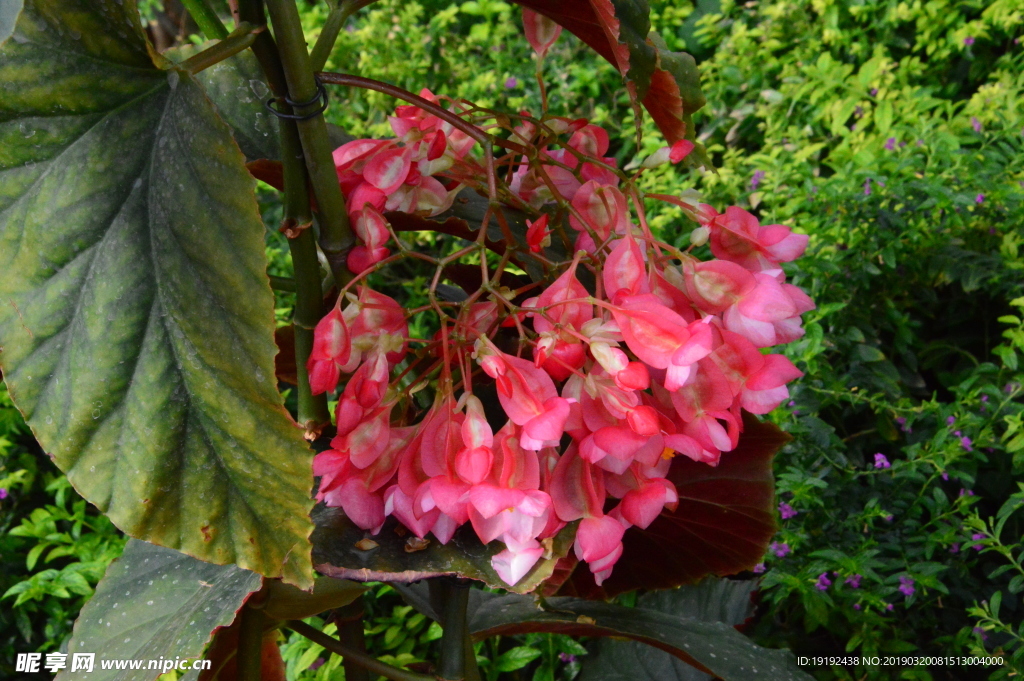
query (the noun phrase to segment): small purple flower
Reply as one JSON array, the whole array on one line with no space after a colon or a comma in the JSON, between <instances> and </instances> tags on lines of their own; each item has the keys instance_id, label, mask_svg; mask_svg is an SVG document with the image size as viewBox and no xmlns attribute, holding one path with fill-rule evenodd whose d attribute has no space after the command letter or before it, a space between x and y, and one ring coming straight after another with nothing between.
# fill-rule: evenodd
<instances>
[{"instance_id":1,"label":"small purple flower","mask_svg":"<svg viewBox=\"0 0 1024 681\"><path fill-rule=\"evenodd\" d=\"M795 400L790 400L787 405L787 406L792 407L796 405L796 404Z\"/></svg>"},{"instance_id":2,"label":"small purple flower","mask_svg":"<svg viewBox=\"0 0 1024 681\"><path fill-rule=\"evenodd\" d=\"M970 438L966 436L960 438L961 444L966 451L973 451L972 442Z\"/></svg>"},{"instance_id":3,"label":"small purple flower","mask_svg":"<svg viewBox=\"0 0 1024 681\"><path fill-rule=\"evenodd\" d=\"M941 476L944 481L948 481L949 480L949 476L947 472L943 472Z\"/></svg>"},{"instance_id":4,"label":"small purple flower","mask_svg":"<svg viewBox=\"0 0 1024 681\"><path fill-rule=\"evenodd\" d=\"M947 417L946 421L947 425L953 425L957 419L953 416L951 415Z\"/></svg>"},{"instance_id":5,"label":"small purple flower","mask_svg":"<svg viewBox=\"0 0 1024 681\"><path fill-rule=\"evenodd\" d=\"M7 498L9 494L7 489L3 488L0 488L0 500L3 500Z\"/></svg>"},{"instance_id":6,"label":"small purple flower","mask_svg":"<svg viewBox=\"0 0 1024 681\"><path fill-rule=\"evenodd\" d=\"M982 627L974 627L972 632L977 635L984 641L985 641L989 638Z\"/></svg>"},{"instance_id":7,"label":"small purple flower","mask_svg":"<svg viewBox=\"0 0 1024 681\"><path fill-rule=\"evenodd\" d=\"M861 609L861 605L859 603L855 603L853 606L854 609L859 611Z\"/></svg>"},{"instance_id":8,"label":"small purple flower","mask_svg":"<svg viewBox=\"0 0 1024 681\"><path fill-rule=\"evenodd\" d=\"M750 181L750 187L751 191L755 191L766 174L764 170L756 170L753 175Z\"/></svg>"},{"instance_id":9,"label":"small purple flower","mask_svg":"<svg viewBox=\"0 0 1024 681\"><path fill-rule=\"evenodd\" d=\"M824 572L819 575L816 585L815 584L816 588L820 591L826 591L832 583L828 576L828 572Z\"/></svg>"},{"instance_id":10,"label":"small purple flower","mask_svg":"<svg viewBox=\"0 0 1024 681\"><path fill-rule=\"evenodd\" d=\"M902 431L908 433L913 431L907 424L907 419L904 417L896 417L895 420L896 423L899 424Z\"/></svg>"},{"instance_id":11,"label":"small purple flower","mask_svg":"<svg viewBox=\"0 0 1024 681\"><path fill-rule=\"evenodd\" d=\"M959 553L960 549L960 545L959 543L955 543L950 546L949 551L950 553L955 554Z\"/></svg>"},{"instance_id":12,"label":"small purple flower","mask_svg":"<svg viewBox=\"0 0 1024 681\"><path fill-rule=\"evenodd\" d=\"M888 522L892 522L894 518L895 517L891 514L889 514L884 517L884 519Z\"/></svg>"},{"instance_id":13,"label":"small purple flower","mask_svg":"<svg viewBox=\"0 0 1024 681\"><path fill-rule=\"evenodd\" d=\"M845 579L845 584L849 585L852 589L858 589L863 575L855 574Z\"/></svg>"},{"instance_id":14,"label":"small purple flower","mask_svg":"<svg viewBox=\"0 0 1024 681\"><path fill-rule=\"evenodd\" d=\"M885 141L884 148L887 150L894 150L896 146L896 140L894 137L890 137Z\"/></svg>"},{"instance_id":15,"label":"small purple flower","mask_svg":"<svg viewBox=\"0 0 1024 681\"><path fill-rule=\"evenodd\" d=\"M969 46L973 45L976 39L972 36L968 36L963 39L963 41L964 45Z\"/></svg>"},{"instance_id":16,"label":"small purple flower","mask_svg":"<svg viewBox=\"0 0 1024 681\"><path fill-rule=\"evenodd\" d=\"M792 506L785 502L780 502L778 506L779 511L781 518L785 520L796 516L799 513Z\"/></svg>"},{"instance_id":17,"label":"small purple flower","mask_svg":"<svg viewBox=\"0 0 1024 681\"><path fill-rule=\"evenodd\" d=\"M863 191L865 196L871 196L871 179L869 178L865 180L864 187Z\"/></svg>"},{"instance_id":18,"label":"small purple flower","mask_svg":"<svg viewBox=\"0 0 1024 681\"><path fill-rule=\"evenodd\" d=\"M980 533L975 533L971 535L971 539L976 541L979 540L986 539L987 535ZM981 544L976 544L971 547L976 551L980 551L985 547Z\"/></svg>"},{"instance_id":19,"label":"small purple flower","mask_svg":"<svg viewBox=\"0 0 1024 681\"><path fill-rule=\"evenodd\" d=\"M980 121L977 117L971 117L971 125L975 132L980 133L982 130L982 125Z\"/></svg>"},{"instance_id":20,"label":"small purple flower","mask_svg":"<svg viewBox=\"0 0 1024 681\"><path fill-rule=\"evenodd\" d=\"M877 469L887 469L891 467L890 463L884 454L880 453L876 453L874 456L874 467Z\"/></svg>"},{"instance_id":21,"label":"small purple flower","mask_svg":"<svg viewBox=\"0 0 1024 681\"><path fill-rule=\"evenodd\" d=\"M512 89L517 87L518 82L517 77L511 76L505 81L504 85L506 89Z\"/></svg>"},{"instance_id":22,"label":"small purple flower","mask_svg":"<svg viewBox=\"0 0 1024 681\"><path fill-rule=\"evenodd\" d=\"M756 574L761 574L765 572L766 568L765 564L762 562L755 565L752 571Z\"/></svg>"},{"instance_id":23,"label":"small purple flower","mask_svg":"<svg viewBox=\"0 0 1024 681\"><path fill-rule=\"evenodd\" d=\"M307 669L310 671L313 671L318 669L325 664L325 660L321 657L322 658L318 658L311 663Z\"/></svg>"},{"instance_id":24,"label":"small purple flower","mask_svg":"<svg viewBox=\"0 0 1024 681\"><path fill-rule=\"evenodd\" d=\"M975 198L975 202L978 204L982 204L985 200L985 195L981 193L979 193Z\"/></svg>"},{"instance_id":25,"label":"small purple flower","mask_svg":"<svg viewBox=\"0 0 1024 681\"><path fill-rule=\"evenodd\" d=\"M791 548L786 543L772 542L769 546L769 550L778 558L783 558L791 552Z\"/></svg>"},{"instance_id":26,"label":"small purple flower","mask_svg":"<svg viewBox=\"0 0 1024 681\"><path fill-rule=\"evenodd\" d=\"M908 576L900 576L899 579L900 585L897 589L907 597L911 596L915 593L914 580Z\"/></svg>"},{"instance_id":27,"label":"small purple flower","mask_svg":"<svg viewBox=\"0 0 1024 681\"><path fill-rule=\"evenodd\" d=\"M980 401L984 403L989 401L989 396L987 395L982 395L980 399Z\"/></svg>"},{"instance_id":28,"label":"small purple flower","mask_svg":"<svg viewBox=\"0 0 1024 681\"><path fill-rule=\"evenodd\" d=\"M566 664L570 664L577 661L578 657L576 655L568 654L563 652L559 654L559 659L562 663Z\"/></svg>"},{"instance_id":29,"label":"small purple flower","mask_svg":"<svg viewBox=\"0 0 1024 681\"><path fill-rule=\"evenodd\" d=\"M888 611L892 611L894 608L893 604L889 603L888 605L887 603L886 610Z\"/></svg>"},{"instance_id":30,"label":"small purple flower","mask_svg":"<svg viewBox=\"0 0 1024 681\"><path fill-rule=\"evenodd\" d=\"M961 488L958 495L959 497L968 496L974 496L974 494L973 490L969 490L962 488Z\"/></svg>"},{"instance_id":31,"label":"small purple flower","mask_svg":"<svg viewBox=\"0 0 1024 681\"><path fill-rule=\"evenodd\" d=\"M871 97L877 96L878 92L878 88L872 88L870 92L870 96L873 96Z\"/></svg>"}]
</instances>

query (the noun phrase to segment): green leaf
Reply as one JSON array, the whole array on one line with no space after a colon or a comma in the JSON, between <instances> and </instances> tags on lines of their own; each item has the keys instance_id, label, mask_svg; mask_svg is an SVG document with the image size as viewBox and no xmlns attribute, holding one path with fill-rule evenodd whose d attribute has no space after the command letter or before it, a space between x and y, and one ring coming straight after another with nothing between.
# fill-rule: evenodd
<instances>
[{"instance_id":1,"label":"green leaf","mask_svg":"<svg viewBox=\"0 0 1024 681\"><path fill-rule=\"evenodd\" d=\"M200 658L215 628L231 624L238 610L250 594L260 588L261 579L258 574L232 566L217 566L197 560L179 552L132 539L127 545L122 557L111 564L92 598L81 611L68 646L68 653L82 652L95 653L98 660L123 659ZM88 678L92 681L150 681L160 675L160 670L102 670L98 663ZM81 673L65 670L56 676L56 681L67 681L81 677Z\"/></svg>"},{"instance_id":2,"label":"green leaf","mask_svg":"<svg viewBox=\"0 0 1024 681\"><path fill-rule=\"evenodd\" d=\"M549 598L542 609L535 599L517 595L483 594L469 618L469 628L475 641L496 635L544 632L593 637L625 637L654 646L705 672L729 681L755 681L759 679L809 681L810 677L798 668L788 651L761 648L727 624L720 622L703 622L696 618L667 614L643 607L629 608L613 604L569 598Z\"/></svg>"},{"instance_id":3,"label":"green leaf","mask_svg":"<svg viewBox=\"0 0 1024 681\"><path fill-rule=\"evenodd\" d=\"M395 532L398 522L390 517L379 533L370 537L372 546L362 542L368 534L350 522L340 508L327 508L321 504L314 509L313 516L316 527L312 536L314 564L318 572L337 578L364 581L382 581L406 583L443 575L456 575L482 581L493 588L502 588L518 593L529 593L551 576L559 559L566 555L575 538L576 523L571 523L555 536L550 559L541 559L514 587L505 584L491 566L491 558L506 548L498 541L482 544L468 525L459 529L445 546L432 539L424 548L410 551L410 545Z\"/></svg>"},{"instance_id":4,"label":"green leaf","mask_svg":"<svg viewBox=\"0 0 1024 681\"><path fill-rule=\"evenodd\" d=\"M495 669L500 672L511 672L520 669L524 667L542 654L540 650L524 646L518 646L503 653L495 662Z\"/></svg>"},{"instance_id":5,"label":"green leaf","mask_svg":"<svg viewBox=\"0 0 1024 681\"><path fill-rule=\"evenodd\" d=\"M637 607L677 616L690 617L702 622L720 622L730 625L741 624L753 615L754 608L751 596L757 586L757 581L737 581L709 578L696 585L645 594L638 600ZM691 681L706 680L710 677L674 656L654 647L631 641L620 641L606 638L598 641L593 654L584 660L579 681Z\"/></svg>"},{"instance_id":6,"label":"green leaf","mask_svg":"<svg viewBox=\"0 0 1024 681\"><path fill-rule=\"evenodd\" d=\"M0 0L0 47L13 34L18 17L23 7L23 0Z\"/></svg>"},{"instance_id":7,"label":"green leaf","mask_svg":"<svg viewBox=\"0 0 1024 681\"><path fill-rule=\"evenodd\" d=\"M230 125L235 138L247 160L267 159L274 160L280 159L279 129L276 117L269 113L263 104L269 97L269 88L253 53L248 49L200 72L195 76L223 119ZM176 63L183 61L213 44L211 41L198 46L190 45L170 49L163 55Z\"/></svg>"},{"instance_id":8,"label":"green leaf","mask_svg":"<svg viewBox=\"0 0 1024 681\"><path fill-rule=\"evenodd\" d=\"M264 229L240 151L198 84L187 72L154 68L133 2L32 0L26 4L14 38L0 48L0 80L6 85L0 104L0 270L0 364L10 392L39 441L77 489L128 534L219 564L231 563L305 586L312 583L309 558L311 454L283 406L274 381L273 298L265 272Z\"/></svg>"}]
</instances>

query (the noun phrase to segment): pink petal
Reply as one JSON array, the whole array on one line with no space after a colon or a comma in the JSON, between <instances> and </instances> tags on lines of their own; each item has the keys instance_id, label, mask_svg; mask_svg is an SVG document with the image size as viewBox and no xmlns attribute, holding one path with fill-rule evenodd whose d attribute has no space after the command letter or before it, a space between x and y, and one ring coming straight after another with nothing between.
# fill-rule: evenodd
<instances>
[{"instance_id":1,"label":"pink petal","mask_svg":"<svg viewBox=\"0 0 1024 681\"><path fill-rule=\"evenodd\" d=\"M544 554L544 549L535 541L536 546L519 550L514 553L508 548L493 557L491 561L492 568L506 584L513 586L519 582L533 567Z\"/></svg>"},{"instance_id":2,"label":"pink petal","mask_svg":"<svg viewBox=\"0 0 1024 681\"><path fill-rule=\"evenodd\" d=\"M608 557L617 551L621 551L621 544L625 529L621 523L610 515L605 515L601 517L590 517L582 519L577 530L575 545L575 552L579 559L588 562L597 561Z\"/></svg>"},{"instance_id":3,"label":"pink petal","mask_svg":"<svg viewBox=\"0 0 1024 681\"><path fill-rule=\"evenodd\" d=\"M411 161L408 148L396 148L384 149L377 153L368 161L364 170L364 176L366 180L379 189L386 195L391 194L403 184L411 168Z\"/></svg>"}]
</instances>

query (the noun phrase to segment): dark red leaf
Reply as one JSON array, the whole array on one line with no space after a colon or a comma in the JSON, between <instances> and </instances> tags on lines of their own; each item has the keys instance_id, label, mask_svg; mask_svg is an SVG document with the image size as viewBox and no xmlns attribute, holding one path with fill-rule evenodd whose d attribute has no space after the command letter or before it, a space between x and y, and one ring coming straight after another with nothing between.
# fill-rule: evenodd
<instances>
[{"instance_id":1,"label":"dark red leaf","mask_svg":"<svg viewBox=\"0 0 1024 681\"><path fill-rule=\"evenodd\" d=\"M624 551L611 577L599 588L584 565L579 567L561 589L560 594L604 599L634 589L664 589L695 582L710 574L725 576L751 569L763 556L769 542L776 532L774 485L772 462L774 455L790 437L773 424L760 422L755 416L744 413L744 430L736 450L723 454L718 468L677 456L668 475L678 490L680 501L675 513L663 513L646 531L631 527L624 536Z\"/></svg>"}]
</instances>

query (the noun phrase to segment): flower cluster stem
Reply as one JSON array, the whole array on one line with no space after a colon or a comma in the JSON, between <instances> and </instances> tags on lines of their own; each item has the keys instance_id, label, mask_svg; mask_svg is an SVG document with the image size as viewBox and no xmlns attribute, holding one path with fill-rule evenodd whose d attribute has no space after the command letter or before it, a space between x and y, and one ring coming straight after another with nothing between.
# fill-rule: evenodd
<instances>
[{"instance_id":1,"label":"flower cluster stem","mask_svg":"<svg viewBox=\"0 0 1024 681\"><path fill-rule=\"evenodd\" d=\"M347 255L355 241L350 227L344 198L340 189L327 132L326 121L321 113L308 119L296 121L310 181L317 203L320 222L320 244L338 284L342 285L352 277L346 265ZM293 0L267 0L267 8L277 37L278 51L292 102L312 102L295 110L296 114L304 115L316 110L322 103L316 99L318 88L311 65L297 8Z\"/></svg>"},{"instance_id":2,"label":"flower cluster stem","mask_svg":"<svg viewBox=\"0 0 1024 681\"><path fill-rule=\"evenodd\" d=\"M257 28L246 22L241 22L235 31L203 51L184 61L180 66L193 75L220 62L225 60L251 46L255 42L258 32L265 29Z\"/></svg>"},{"instance_id":3,"label":"flower cluster stem","mask_svg":"<svg viewBox=\"0 0 1024 681\"><path fill-rule=\"evenodd\" d=\"M237 662L237 681L261 681L262 671L262 644L264 631L265 617L262 611L246 605L242 608L236 658Z\"/></svg>"},{"instance_id":4,"label":"flower cluster stem","mask_svg":"<svg viewBox=\"0 0 1024 681\"><path fill-rule=\"evenodd\" d=\"M468 649L472 651L467 635L467 616L470 585L467 580L445 579L444 597L443 632L440 644L441 649L437 672L437 676L440 681L462 681L466 680Z\"/></svg>"}]
</instances>

